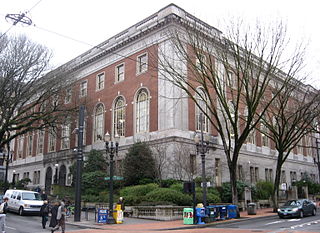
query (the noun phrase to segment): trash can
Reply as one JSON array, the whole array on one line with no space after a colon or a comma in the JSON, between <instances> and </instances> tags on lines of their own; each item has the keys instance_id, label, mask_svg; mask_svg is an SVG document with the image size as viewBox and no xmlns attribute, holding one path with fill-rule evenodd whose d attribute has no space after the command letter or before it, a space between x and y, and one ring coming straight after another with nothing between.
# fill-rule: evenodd
<instances>
[{"instance_id":1,"label":"trash can","mask_svg":"<svg viewBox=\"0 0 320 233\"><path fill-rule=\"evenodd\" d=\"M183 211L183 224L192 224L194 223L193 208L184 208Z\"/></svg>"},{"instance_id":2,"label":"trash can","mask_svg":"<svg viewBox=\"0 0 320 233\"><path fill-rule=\"evenodd\" d=\"M228 219L237 218L237 206L235 205L227 205L227 211L228 217L227 217Z\"/></svg>"},{"instance_id":3,"label":"trash can","mask_svg":"<svg viewBox=\"0 0 320 233\"><path fill-rule=\"evenodd\" d=\"M254 203L249 203L247 207L247 211L248 215L256 215L256 204Z\"/></svg>"},{"instance_id":4,"label":"trash can","mask_svg":"<svg viewBox=\"0 0 320 233\"><path fill-rule=\"evenodd\" d=\"M102 208L98 208L98 212L97 215L98 215L97 219L97 223L107 223L108 215L108 209Z\"/></svg>"},{"instance_id":5,"label":"trash can","mask_svg":"<svg viewBox=\"0 0 320 233\"><path fill-rule=\"evenodd\" d=\"M220 217L221 220L225 220L227 217L227 206L224 205L219 207Z\"/></svg>"},{"instance_id":6,"label":"trash can","mask_svg":"<svg viewBox=\"0 0 320 233\"><path fill-rule=\"evenodd\" d=\"M197 220L197 224L205 224L205 222L203 222L203 221L205 217L205 208L196 208L196 214Z\"/></svg>"}]
</instances>

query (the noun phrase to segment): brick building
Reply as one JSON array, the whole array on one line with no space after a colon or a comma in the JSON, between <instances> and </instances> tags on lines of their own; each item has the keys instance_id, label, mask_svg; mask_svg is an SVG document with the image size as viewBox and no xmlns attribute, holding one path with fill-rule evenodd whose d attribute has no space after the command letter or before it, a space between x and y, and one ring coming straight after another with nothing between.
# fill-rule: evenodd
<instances>
[{"instance_id":1,"label":"brick building","mask_svg":"<svg viewBox=\"0 0 320 233\"><path fill-rule=\"evenodd\" d=\"M188 180L196 173L199 177L201 173L200 165L201 159L196 154L196 150L194 142L194 131L199 130L198 117L198 112L194 104L190 99L182 98L183 94L181 90L162 78L158 68L158 61L159 51L165 48L167 39L166 32L169 28L179 24L179 19L187 20L194 20L218 34L222 33L215 28L210 26L176 6L172 4L145 19L84 53L59 68L68 70L68 78L74 81L74 87L66 90L64 104L71 104L78 100L86 102L86 111L84 137L85 153L93 149L104 150L105 145L103 141L104 135L107 131L112 135L118 134L120 138L120 148L119 155L116 159L116 174L121 175L121 163L129 146L138 141L148 141L153 149L155 157L165 158L163 165L162 178L172 178ZM27 177L31 178L30 189L39 186L50 190L52 184L71 185L71 177L69 169L74 160L77 141L77 136L73 133L78 123L70 118L70 122L60 127L57 135L51 134L50 130L34 132L20 137L15 141L15 149L14 158L9 171L9 180L17 180ZM238 178L254 183L260 180L272 180L274 176L276 160L274 147L265 136L256 132L244 147L238 167ZM219 186L223 182L229 181L229 175L226 160L217 133L210 130L210 140L215 149L210 149L206 157L206 168L207 176L211 178L211 183ZM296 150L289 158L283 168L282 183L291 184L292 180L298 180L306 172L315 178L317 170L313 162L313 150Z\"/></svg>"}]
</instances>

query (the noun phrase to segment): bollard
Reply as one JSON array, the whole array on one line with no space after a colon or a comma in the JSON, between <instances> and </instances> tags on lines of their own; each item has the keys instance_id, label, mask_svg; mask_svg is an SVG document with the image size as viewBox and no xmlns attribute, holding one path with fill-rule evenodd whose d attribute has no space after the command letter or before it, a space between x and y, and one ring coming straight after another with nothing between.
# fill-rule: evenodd
<instances>
[{"instance_id":1,"label":"bollard","mask_svg":"<svg viewBox=\"0 0 320 233\"><path fill-rule=\"evenodd\" d=\"M88 221L89 220L88 217L88 208L86 208L85 215L85 220Z\"/></svg>"}]
</instances>

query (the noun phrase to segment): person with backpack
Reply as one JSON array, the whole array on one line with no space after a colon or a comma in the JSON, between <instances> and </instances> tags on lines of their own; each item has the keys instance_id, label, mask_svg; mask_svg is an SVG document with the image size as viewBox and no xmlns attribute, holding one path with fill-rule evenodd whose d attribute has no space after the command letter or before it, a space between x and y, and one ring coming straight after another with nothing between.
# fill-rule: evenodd
<instances>
[{"instance_id":1,"label":"person with backpack","mask_svg":"<svg viewBox=\"0 0 320 233\"><path fill-rule=\"evenodd\" d=\"M48 220L49 211L49 207L48 202L47 200L44 200L43 204L40 209L40 215L42 218L42 226L44 230L46 228L46 224Z\"/></svg>"},{"instance_id":2,"label":"person with backpack","mask_svg":"<svg viewBox=\"0 0 320 233\"><path fill-rule=\"evenodd\" d=\"M55 218L56 218L57 225L51 229L51 233L55 232L57 230L61 227L61 233L64 233L65 231L65 214L66 216L64 200L63 200L58 204L57 214L56 214ZM54 217L53 214L51 218L53 218Z\"/></svg>"},{"instance_id":3,"label":"person with backpack","mask_svg":"<svg viewBox=\"0 0 320 233\"><path fill-rule=\"evenodd\" d=\"M8 207L8 203L7 203L9 199L7 198L9 197L4 197L3 200L3 202L0 206L0 228L2 232L3 233L5 233L5 225L6 215Z\"/></svg>"}]
</instances>

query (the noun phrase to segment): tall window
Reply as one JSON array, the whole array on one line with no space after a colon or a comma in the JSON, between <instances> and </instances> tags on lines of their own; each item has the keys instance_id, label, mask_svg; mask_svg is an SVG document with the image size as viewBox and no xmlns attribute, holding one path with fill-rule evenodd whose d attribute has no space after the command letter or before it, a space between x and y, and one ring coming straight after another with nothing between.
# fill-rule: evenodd
<instances>
[{"instance_id":1,"label":"tall window","mask_svg":"<svg viewBox=\"0 0 320 233\"><path fill-rule=\"evenodd\" d=\"M238 165L237 174L238 180L243 181L244 181L244 175L243 166L242 165Z\"/></svg>"},{"instance_id":2,"label":"tall window","mask_svg":"<svg viewBox=\"0 0 320 233\"><path fill-rule=\"evenodd\" d=\"M72 89L70 88L69 87L66 91L65 98L65 102L64 100L65 104L66 104L70 103L72 98Z\"/></svg>"},{"instance_id":3,"label":"tall window","mask_svg":"<svg viewBox=\"0 0 320 233\"><path fill-rule=\"evenodd\" d=\"M273 170L271 169L266 168L265 171L265 181L267 181L272 182L273 180Z\"/></svg>"},{"instance_id":4,"label":"tall window","mask_svg":"<svg viewBox=\"0 0 320 233\"><path fill-rule=\"evenodd\" d=\"M27 147L27 155L30 156L32 155L33 149L33 135L31 132L28 136Z\"/></svg>"},{"instance_id":5,"label":"tall window","mask_svg":"<svg viewBox=\"0 0 320 233\"><path fill-rule=\"evenodd\" d=\"M66 123L65 125L62 125L61 138L61 149L69 149L70 147L70 130L71 126L70 123Z\"/></svg>"},{"instance_id":6,"label":"tall window","mask_svg":"<svg viewBox=\"0 0 320 233\"><path fill-rule=\"evenodd\" d=\"M268 129L267 128L265 125L261 124L260 127L261 132L261 136L262 146L267 147L269 147L269 139L266 134Z\"/></svg>"},{"instance_id":7,"label":"tall window","mask_svg":"<svg viewBox=\"0 0 320 233\"><path fill-rule=\"evenodd\" d=\"M116 134L120 136L125 136L125 102L123 98L122 97L118 97L116 101L114 106L114 110L113 129L113 135L115 136Z\"/></svg>"},{"instance_id":8,"label":"tall window","mask_svg":"<svg viewBox=\"0 0 320 233\"><path fill-rule=\"evenodd\" d=\"M38 133L37 148L37 154L43 154L44 142L44 132L43 130L39 130Z\"/></svg>"},{"instance_id":9,"label":"tall window","mask_svg":"<svg viewBox=\"0 0 320 233\"><path fill-rule=\"evenodd\" d=\"M204 113L208 113L208 109L206 104L207 100L207 96L206 95L203 91L202 89L198 89L198 92L196 96L196 100L198 104L197 106L196 104L196 130L201 130L201 125L202 123L202 128L204 132L209 132L209 123L208 119L205 115ZM202 113L202 120L201 122L200 113Z\"/></svg>"},{"instance_id":10,"label":"tall window","mask_svg":"<svg viewBox=\"0 0 320 233\"><path fill-rule=\"evenodd\" d=\"M148 94L146 90L141 90L138 94L136 100L136 131L137 133L141 132L145 132L148 131L149 127L149 101Z\"/></svg>"},{"instance_id":11,"label":"tall window","mask_svg":"<svg viewBox=\"0 0 320 233\"><path fill-rule=\"evenodd\" d=\"M20 135L18 141L18 157L21 158L23 157L23 150L24 140L24 136L22 135Z\"/></svg>"},{"instance_id":12,"label":"tall window","mask_svg":"<svg viewBox=\"0 0 320 233\"><path fill-rule=\"evenodd\" d=\"M105 75L104 71L103 73L98 74L96 77L96 89L97 91L100 90L104 89Z\"/></svg>"},{"instance_id":13,"label":"tall window","mask_svg":"<svg viewBox=\"0 0 320 233\"><path fill-rule=\"evenodd\" d=\"M80 83L80 97L83 97L87 95L87 80L83 81Z\"/></svg>"},{"instance_id":14,"label":"tall window","mask_svg":"<svg viewBox=\"0 0 320 233\"><path fill-rule=\"evenodd\" d=\"M148 59L147 54L143 54L137 57L137 72L135 73L140 74L147 71L148 66L147 59Z\"/></svg>"},{"instance_id":15,"label":"tall window","mask_svg":"<svg viewBox=\"0 0 320 233\"><path fill-rule=\"evenodd\" d=\"M95 113L94 126L94 142L95 142L103 140L104 132L104 108L103 104L98 104L96 107Z\"/></svg>"},{"instance_id":16,"label":"tall window","mask_svg":"<svg viewBox=\"0 0 320 233\"><path fill-rule=\"evenodd\" d=\"M56 147L56 135L53 129L50 129L48 135L48 151L51 152L55 151Z\"/></svg>"},{"instance_id":17,"label":"tall window","mask_svg":"<svg viewBox=\"0 0 320 233\"><path fill-rule=\"evenodd\" d=\"M119 64L121 65L116 66L116 80L114 81L119 82L124 80L125 71L124 68L124 64Z\"/></svg>"}]
</instances>

